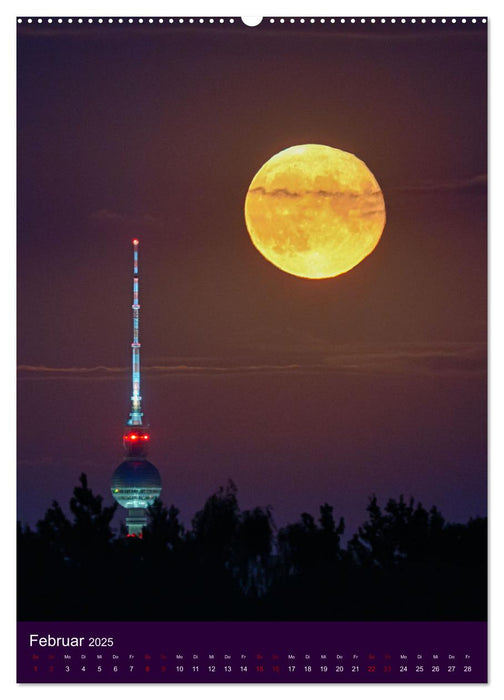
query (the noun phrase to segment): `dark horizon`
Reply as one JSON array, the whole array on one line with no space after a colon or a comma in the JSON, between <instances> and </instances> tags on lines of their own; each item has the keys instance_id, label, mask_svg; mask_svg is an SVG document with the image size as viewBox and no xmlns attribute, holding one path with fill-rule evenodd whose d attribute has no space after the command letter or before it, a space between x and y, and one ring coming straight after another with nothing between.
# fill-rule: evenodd
<instances>
[{"instance_id":1,"label":"dark horizon","mask_svg":"<svg viewBox=\"0 0 504 700\"><path fill-rule=\"evenodd\" d=\"M161 472L164 504L177 506L187 524L211 492L233 479L241 507L270 506L279 527L328 501L352 533L364 520L368 498L413 497L427 508L436 505L451 523L486 515L487 476L486 26L287 27L191 26L136 27L34 26L18 25L18 518L34 526L55 498L64 508L81 472L87 472L92 489L111 504L110 477L122 459L122 430L129 410L131 318L131 238L140 238L142 377L143 408L152 430L149 458ZM382 188L388 220L376 250L351 272L330 280L305 280L285 274L264 260L251 245L242 215L246 190L255 173L272 154L298 143L321 143L352 152L367 163Z\"/></svg>"},{"instance_id":2,"label":"dark horizon","mask_svg":"<svg viewBox=\"0 0 504 700\"><path fill-rule=\"evenodd\" d=\"M116 538L110 527L116 505L108 508L90 488L84 473L71 498L72 519L68 519L55 503L34 530L18 526L18 620L63 620L68 619L123 620L127 609L129 620L339 620L459 620L487 620L487 521L479 518L462 525L449 525L437 509L428 510L406 499L389 499L384 509L373 498L368 505L366 522L343 543L344 523L327 503L321 505L317 517L305 512L298 521L276 530L268 508L240 509L233 483L209 496L188 530L181 525L177 508L165 508L158 500L150 507L143 531L132 534L129 525ZM136 596L131 606L131 590L149 590L149 596ZM37 574L43 566L48 570L42 581ZM117 586L117 580L128 580L128 586Z\"/></svg>"}]
</instances>

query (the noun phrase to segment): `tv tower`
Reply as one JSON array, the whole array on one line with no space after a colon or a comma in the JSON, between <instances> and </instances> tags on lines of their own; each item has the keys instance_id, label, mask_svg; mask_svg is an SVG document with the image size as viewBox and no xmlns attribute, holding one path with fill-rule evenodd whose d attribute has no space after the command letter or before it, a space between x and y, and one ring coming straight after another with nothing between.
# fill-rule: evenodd
<instances>
[{"instance_id":1,"label":"tv tower","mask_svg":"<svg viewBox=\"0 0 504 700\"><path fill-rule=\"evenodd\" d=\"M126 521L129 536L141 536L143 527L147 524L146 508L154 503L155 499L160 495L162 488L160 475L156 467L145 459L150 435L149 426L144 424L140 388L140 357L139 326L139 262L138 253L139 241L135 238L133 242L133 340L131 344L132 352L132 385L131 408L123 435L123 443L126 459L117 468L112 476L111 491L114 498L119 504L128 510Z\"/></svg>"}]
</instances>

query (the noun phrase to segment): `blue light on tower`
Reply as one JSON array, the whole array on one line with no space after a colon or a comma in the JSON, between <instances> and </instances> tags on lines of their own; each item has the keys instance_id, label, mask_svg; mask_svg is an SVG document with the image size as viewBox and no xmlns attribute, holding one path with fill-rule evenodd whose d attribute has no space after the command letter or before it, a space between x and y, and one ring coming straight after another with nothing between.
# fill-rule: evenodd
<instances>
[{"instance_id":1,"label":"blue light on tower","mask_svg":"<svg viewBox=\"0 0 504 700\"><path fill-rule=\"evenodd\" d=\"M129 536L141 536L143 527L147 524L146 510L160 494L162 489L161 479L157 468L145 459L150 438L149 426L143 424L140 388L140 355L139 328L139 276L138 253L139 240L135 238L133 242L134 263L133 272L133 325L132 360L132 384L131 409L123 437L123 442L126 458L115 471L112 477L111 488L112 496L120 505L128 510L126 521Z\"/></svg>"}]
</instances>

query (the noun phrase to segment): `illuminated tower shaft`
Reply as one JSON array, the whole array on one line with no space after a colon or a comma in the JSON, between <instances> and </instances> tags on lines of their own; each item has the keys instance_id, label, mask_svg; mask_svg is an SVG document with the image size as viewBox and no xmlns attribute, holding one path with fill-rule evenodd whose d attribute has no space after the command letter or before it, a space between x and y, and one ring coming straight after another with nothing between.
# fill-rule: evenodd
<instances>
[{"instance_id":1,"label":"illuminated tower shaft","mask_svg":"<svg viewBox=\"0 0 504 700\"><path fill-rule=\"evenodd\" d=\"M141 426L143 413L141 407L140 380L140 349L141 345L139 341L139 312L140 308L139 301L139 280L138 257L138 250L139 240L133 239L133 258L134 262L133 273L133 302L132 306L133 314L133 341L131 345L132 349L132 385L131 408L130 417L128 421L128 425Z\"/></svg>"}]
</instances>

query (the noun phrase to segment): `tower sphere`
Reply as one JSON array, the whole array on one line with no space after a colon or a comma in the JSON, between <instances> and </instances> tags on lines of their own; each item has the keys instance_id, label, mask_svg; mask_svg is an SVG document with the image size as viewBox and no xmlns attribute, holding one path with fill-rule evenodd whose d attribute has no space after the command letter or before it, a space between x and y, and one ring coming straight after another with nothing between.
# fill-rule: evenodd
<instances>
[{"instance_id":1,"label":"tower sphere","mask_svg":"<svg viewBox=\"0 0 504 700\"><path fill-rule=\"evenodd\" d=\"M133 459L122 462L117 468L112 476L111 487L112 496L122 506L129 509L142 508L144 509L152 505L162 490L160 474L155 466L147 460L139 459Z\"/></svg>"}]
</instances>

